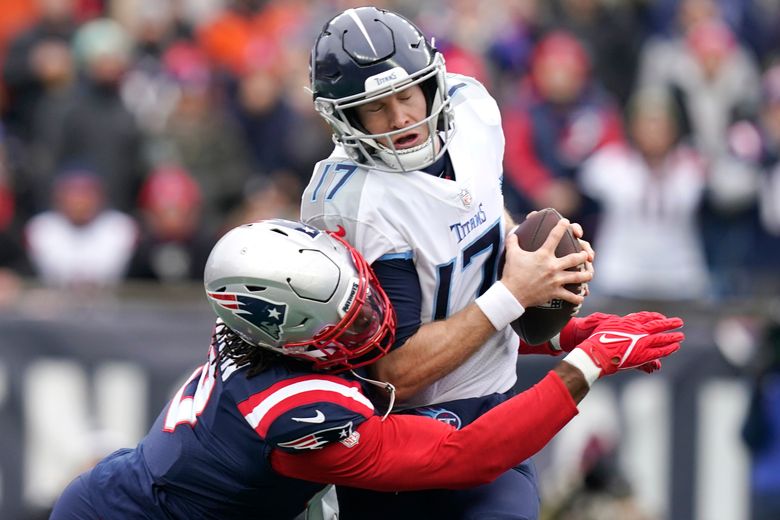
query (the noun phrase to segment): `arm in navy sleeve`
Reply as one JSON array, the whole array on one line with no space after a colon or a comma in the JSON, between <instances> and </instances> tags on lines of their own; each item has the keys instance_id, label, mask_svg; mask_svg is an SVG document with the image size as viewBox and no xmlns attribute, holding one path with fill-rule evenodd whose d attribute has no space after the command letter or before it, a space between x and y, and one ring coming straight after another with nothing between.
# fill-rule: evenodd
<instances>
[{"instance_id":1,"label":"arm in navy sleeve","mask_svg":"<svg viewBox=\"0 0 780 520\"><path fill-rule=\"evenodd\" d=\"M400 259L377 260L372 265L375 275L388 296L396 312L397 321L396 338L393 348L403 345L419 328L421 324L420 318L421 312L422 292L418 276L412 259Z\"/></svg>"}]
</instances>

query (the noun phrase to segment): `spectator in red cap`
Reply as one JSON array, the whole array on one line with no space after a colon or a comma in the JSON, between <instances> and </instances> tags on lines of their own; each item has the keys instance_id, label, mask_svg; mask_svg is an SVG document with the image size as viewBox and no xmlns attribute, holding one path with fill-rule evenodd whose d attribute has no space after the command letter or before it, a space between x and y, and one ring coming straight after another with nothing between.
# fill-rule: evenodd
<instances>
[{"instance_id":1,"label":"spectator in red cap","mask_svg":"<svg viewBox=\"0 0 780 520\"><path fill-rule=\"evenodd\" d=\"M751 260L757 219L758 172L731 153L732 127L736 121L752 117L758 108L760 97L760 79L758 66L748 51L737 39L715 9L705 13L693 23L685 26L685 33L662 46L647 49L640 81L641 86L663 86L675 92L685 124L681 131L700 152L708 165L707 192L703 207L702 222L709 262L718 295L735 295L749 286L742 273Z\"/></svg>"},{"instance_id":2,"label":"spectator in red cap","mask_svg":"<svg viewBox=\"0 0 780 520\"><path fill-rule=\"evenodd\" d=\"M506 110L503 118L506 138L505 167L505 193L509 203L514 196L518 200L512 210L519 212L547 207L553 207L569 218L581 223L592 232L594 208L579 192L575 183L576 174L583 162L597 150L608 144L622 142L623 134L620 116L613 101L590 76L590 60L583 46L568 32L556 31L543 38L533 52L530 75L531 93L521 92L520 101Z\"/></svg>"},{"instance_id":3,"label":"spectator in red cap","mask_svg":"<svg viewBox=\"0 0 780 520\"><path fill-rule=\"evenodd\" d=\"M128 277L171 282L202 279L206 259L214 240L201 226L202 195L197 183L184 169L176 166L163 166L154 170L142 186L139 199L142 223L141 237L129 270Z\"/></svg>"},{"instance_id":4,"label":"spectator in red cap","mask_svg":"<svg viewBox=\"0 0 780 520\"><path fill-rule=\"evenodd\" d=\"M736 39L731 29L717 16L692 24L679 39L666 43L665 48L657 45L646 50L639 80L641 86L652 85L669 86L679 91L694 143L711 159L724 151L726 130L734 113L744 113L755 109L759 98L759 71L757 65L747 51Z\"/></svg>"}]
</instances>

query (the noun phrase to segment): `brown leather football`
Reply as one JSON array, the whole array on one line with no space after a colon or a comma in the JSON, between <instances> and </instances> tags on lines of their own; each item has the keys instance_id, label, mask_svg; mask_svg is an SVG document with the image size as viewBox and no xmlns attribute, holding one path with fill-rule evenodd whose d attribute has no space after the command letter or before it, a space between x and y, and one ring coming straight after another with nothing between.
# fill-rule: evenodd
<instances>
[{"instance_id":1,"label":"brown leather football","mask_svg":"<svg viewBox=\"0 0 780 520\"><path fill-rule=\"evenodd\" d=\"M511 324L516 333L526 342L531 345L537 345L543 343L559 333L572 316L579 310L574 304L558 299L554 299L543 305L527 308L522 316ZM527 251L535 251L544 243L552 229L562 217L555 209L548 208L539 211L526 219L516 227L515 231L521 248ZM558 258L581 251L581 247L579 242L569 229L567 230L556 249L555 253ZM579 293L581 289L581 284L569 284L565 287L572 292ZM503 269L504 259L503 255L500 262L499 278ZM568 270L575 271L579 268L575 267ZM581 264L580 269L585 267Z\"/></svg>"}]
</instances>

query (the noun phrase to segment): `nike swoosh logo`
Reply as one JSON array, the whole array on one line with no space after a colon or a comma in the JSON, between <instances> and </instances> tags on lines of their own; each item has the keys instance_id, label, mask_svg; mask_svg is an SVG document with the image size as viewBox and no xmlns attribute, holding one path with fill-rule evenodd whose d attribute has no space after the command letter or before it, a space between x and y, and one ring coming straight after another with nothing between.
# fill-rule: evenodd
<instances>
[{"instance_id":1,"label":"nike swoosh logo","mask_svg":"<svg viewBox=\"0 0 780 520\"><path fill-rule=\"evenodd\" d=\"M626 341L630 341L629 345L626 349L620 361L619 366L621 366L627 360L640 339L648 335L649 334L634 334L615 331L600 331L599 342L603 344L611 344Z\"/></svg>"},{"instance_id":2,"label":"nike swoosh logo","mask_svg":"<svg viewBox=\"0 0 780 520\"><path fill-rule=\"evenodd\" d=\"M606 335L602 335L599 339L599 342L604 344L608 344L631 340L633 338L627 337L607 337Z\"/></svg>"},{"instance_id":3,"label":"nike swoosh logo","mask_svg":"<svg viewBox=\"0 0 780 520\"><path fill-rule=\"evenodd\" d=\"M306 417L302 418L296 417L292 417L292 420L297 422L317 424L325 422L325 416L320 410L316 410L316 415L312 417Z\"/></svg>"}]
</instances>

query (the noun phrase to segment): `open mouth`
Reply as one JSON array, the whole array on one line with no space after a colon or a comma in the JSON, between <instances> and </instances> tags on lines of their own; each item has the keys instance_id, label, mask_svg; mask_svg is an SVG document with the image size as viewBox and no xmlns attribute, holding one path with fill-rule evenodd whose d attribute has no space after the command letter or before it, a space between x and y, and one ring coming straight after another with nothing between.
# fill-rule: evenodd
<instances>
[{"instance_id":1,"label":"open mouth","mask_svg":"<svg viewBox=\"0 0 780 520\"><path fill-rule=\"evenodd\" d=\"M394 146L398 149L403 149L412 147L417 145L420 137L420 134L416 132L408 133L395 138L393 141Z\"/></svg>"}]
</instances>

